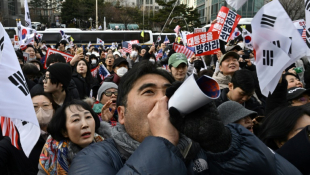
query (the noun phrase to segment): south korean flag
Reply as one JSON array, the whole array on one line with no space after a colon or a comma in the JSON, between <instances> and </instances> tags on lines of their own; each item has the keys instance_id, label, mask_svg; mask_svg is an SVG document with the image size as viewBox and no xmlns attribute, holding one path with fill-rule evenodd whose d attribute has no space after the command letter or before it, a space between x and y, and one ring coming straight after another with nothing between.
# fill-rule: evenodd
<instances>
[{"instance_id":1,"label":"south korean flag","mask_svg":"<svg viewBox=\"0 0 310 175\"><path fill-rule=\"evenodd\" d=\"M281 4L278 0L273 0L262 7L257 13L253 19L251 23L252 29L252 36L256 35L262 36L266 36L266 33L263 33L261 29L267 29L268 31L272 31L288 38L291 39L292 43L290 48L289 57L291 58L290 62L293 63L298 59L306 55L307 51L307 46L303 40L301 36L296 29L292 21ZM257 42L254 39L253 42Z\"/></svg>"},{"instance_id":2,"label":"south korean flag","mask_svg":"<svg viewBox=\"0 0 310 175\"><path fill-rule=\"evenodd\" d=\"M306 42L308 49L307 56L310 56L310 0L305 0L305 9L306 25Z\"/></svg>"}]
</instances>

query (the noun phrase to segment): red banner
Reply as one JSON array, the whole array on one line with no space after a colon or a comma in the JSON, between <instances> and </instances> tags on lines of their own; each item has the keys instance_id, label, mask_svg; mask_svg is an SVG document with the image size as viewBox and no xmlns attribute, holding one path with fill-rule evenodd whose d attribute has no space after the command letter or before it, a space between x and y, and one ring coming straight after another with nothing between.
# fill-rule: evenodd
<instances>
[{"instance_id":1,"label":"red banner","mask_svg":"<svg viewBox=\"0 0 310 175\"><path fill-rule=\"evenodd\" d=\"M219 33L216 31L212 32L207 32L199 33L189 34L186 36L187 40L187 45L190 47L195 47L195 52L196 56L198 56L216 54L217 52L220 48L219 37Z\"/></svg>"},{"instance_id":2,"label":"red banner","mask_svg":"<svg viewBox=\"0 0 310 175\"><path fill-rule=\"evenodd\" d=\"M222 6L217 16L217 23L211 25L208 32L214 31L218 31L220 34L219 39L223 41L227 42L238 24L238 23L241 18L242 17L235 12L224 6Z\"/></svg>"},{"instance_id":3,"label":"red banner","mask_svg":"<svg viewBox=\"0 0 310 175\"><path fill-rule=\"evenodd\" d=\"M46 56L44 64L44 65L45 70L47 68L46 65L46 61L49 56L49 55L57 53L62 55L66 60L66 62L70 62L74 56L70 54L54 49L48 48L47 53L46 51Z\"/></svg>"}]
</instances>

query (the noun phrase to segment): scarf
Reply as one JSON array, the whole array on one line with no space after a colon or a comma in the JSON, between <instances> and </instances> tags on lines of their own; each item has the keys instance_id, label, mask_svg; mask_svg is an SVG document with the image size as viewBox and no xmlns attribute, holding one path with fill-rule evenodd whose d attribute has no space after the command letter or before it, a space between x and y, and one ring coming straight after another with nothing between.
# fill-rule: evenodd
<instances>
[{"instance_id":1,"label":"scarf","mask_svg":"<svg viewBox=\"0 0 310 175\"><path fill-rule=\"evenodd\" d=\"M50 136L49 135L40 155L39 163L42 169L49 175L63 175L68 174L68 170L71 163L74 157L82 148L68 140L57 141L55 140ZM103 137L95 133L93 143L103 141L104 139Z\"/></svg>"},{"instance_id":2,"label":"scarf","mask_svg":"<svg viewBox=\"0 0 310 175\"><path fill-rule=\"evenodd\" d=\"M116 144L121 150L119 150L121 154L121 157L127 160L130 156L132 154L133 154L140 144L140 143L129 136L125 129L124 125L117 123L117 125L112 128L112 137ZM180 151L184 158L186 158L189 151L192 145L192 143L191 139L182 134L180 134L179 143L178 141L177 147Z\"/></svg>"}]
</instances>

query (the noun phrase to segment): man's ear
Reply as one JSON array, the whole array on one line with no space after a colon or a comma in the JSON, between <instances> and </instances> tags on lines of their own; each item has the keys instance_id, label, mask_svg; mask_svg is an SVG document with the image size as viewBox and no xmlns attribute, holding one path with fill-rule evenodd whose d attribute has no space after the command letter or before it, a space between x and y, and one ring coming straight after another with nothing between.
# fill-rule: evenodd
<instances>
[{"instance_id":1,"label":"man's ear","mask_svg":"<svg viewBox=\"0 0 310 175\"><path fill-rule=\"evenodd\" d=\"M124 125L125 121L124 112L125 114L125 107L123 106L119 106L117 107L118 117L118 122L123 125Z\"/></svg>"},{"instance_id":2,"label":"man's ear","mask_svg":"<svg viewBox=\"0 0 310 175\"><path fill-rule=\"evenodd\" d=\"M219 67L220 72L222 72L222 66L220 64Z\"/></svg>"},{"instance_id":3,"label":"man's ear","mask_svg":"<svg viewBox=\"0 0 310 175\"><path fill-rule=\"evenodd\" d=\"M230 91L234 89L233 83L229 82L228 85L228 87Z\"/></svg>"}]
</instances>

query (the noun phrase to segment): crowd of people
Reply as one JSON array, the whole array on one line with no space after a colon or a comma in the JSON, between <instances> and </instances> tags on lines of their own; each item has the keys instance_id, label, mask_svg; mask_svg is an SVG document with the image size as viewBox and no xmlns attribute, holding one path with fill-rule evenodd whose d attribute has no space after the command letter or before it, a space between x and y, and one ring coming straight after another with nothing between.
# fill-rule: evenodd
<instances>
[{"instance_id":1,"label":"crowd of people","mask_svg":"<svg viewBox=\"0 0 310 175\"><path fill-rule=\"evenodd\" d=\"M170 174L250 174L259 175L266 174L309 175L310 149L310 103L310 65L306 58L301 58L285 70L279 80L275 91L267 96L262 95L259 86L253 54L248 52L241 41L236 40L220 49L216 55L198 56L193 55L189 60L183 53L176 53L171 44L160 43L156 45L148 46L133 45L130 53L124 54L121 46L109 48L91 46L87 48L75 45L70 48L65 40L56 44L56 49L75 56L69 62L60 54L46 55L47 48L52 47L43 41L29 45L23 50L17 50L16 54L30 91L34 109L41 128L41 134L29 157L12 145L9 138L0 135L0 174L73 174ZM174 107L168 108L169 99L188 77L193 74L196 80L203 76L212 77L219 85L221 93L218 98L188 114L183 115ZM110 75L104 78L99 71L94 71L103 64ZM180 96L179 100L186 104L196 99L185 99ZM24 61L23 52L30 54L28 60ZM159 50L164 52L163 57L156 57ZM296 71L296 67L303 71Z\"/></svg>"}]
</instances>

